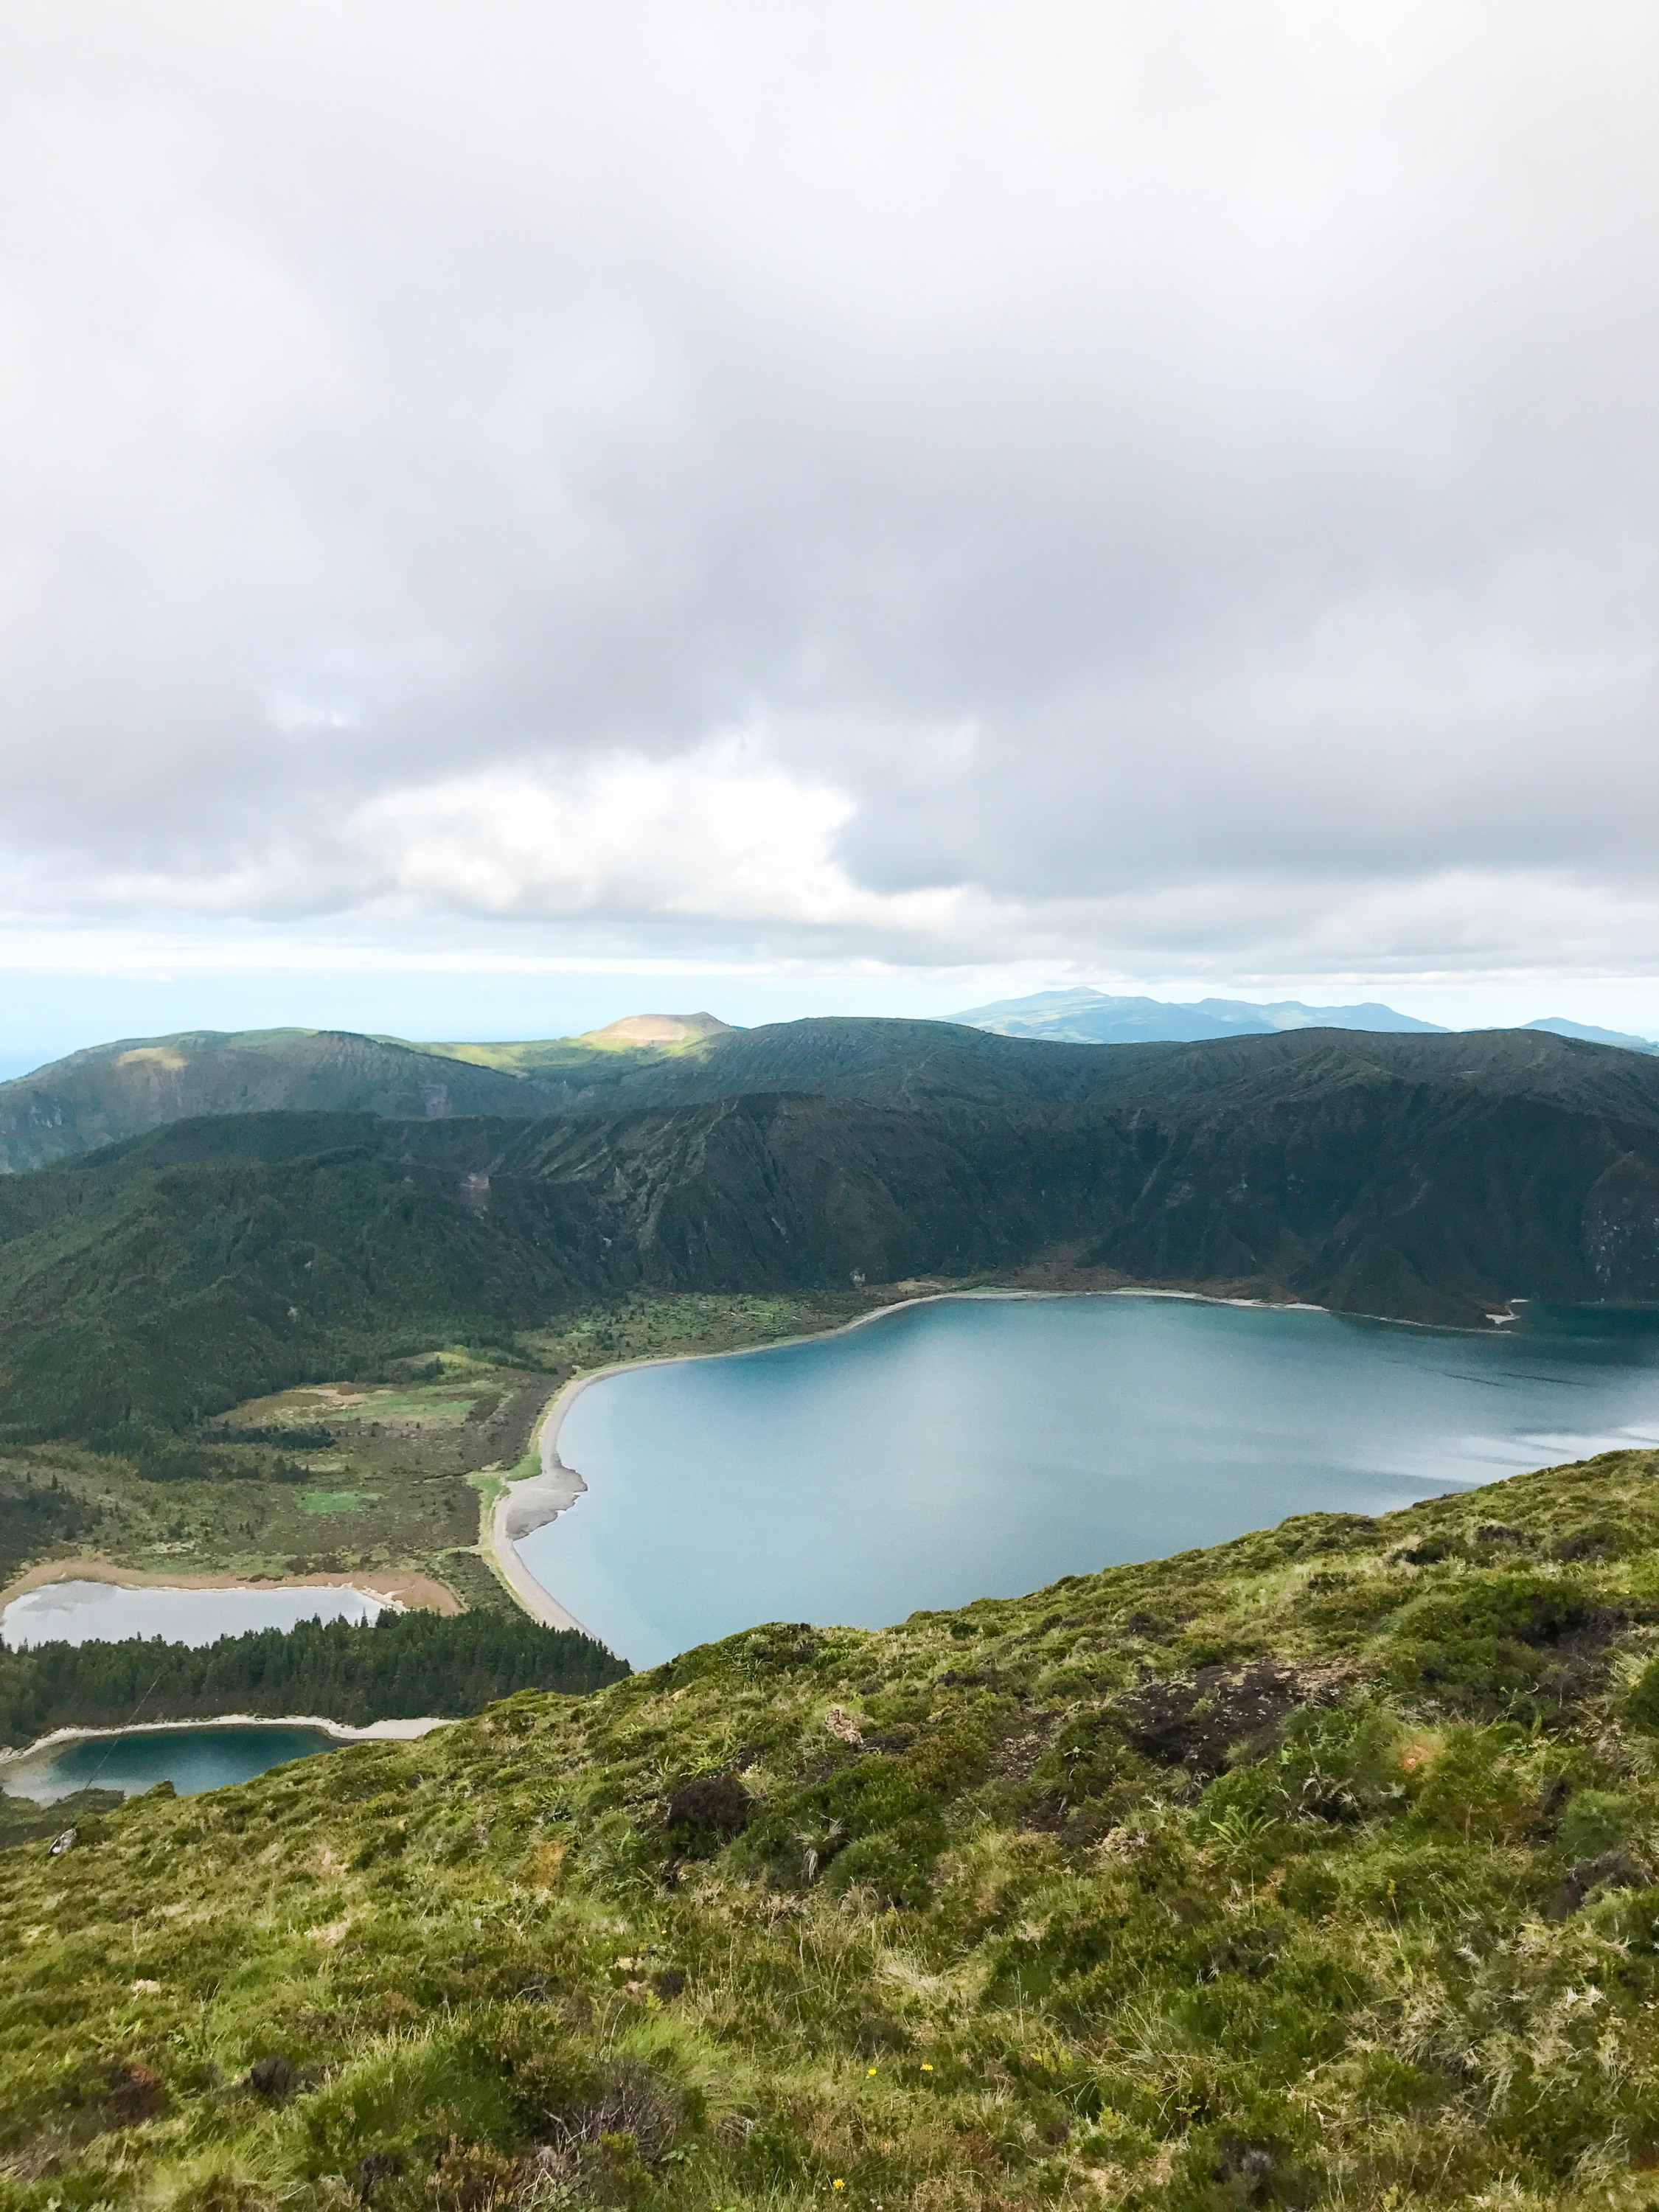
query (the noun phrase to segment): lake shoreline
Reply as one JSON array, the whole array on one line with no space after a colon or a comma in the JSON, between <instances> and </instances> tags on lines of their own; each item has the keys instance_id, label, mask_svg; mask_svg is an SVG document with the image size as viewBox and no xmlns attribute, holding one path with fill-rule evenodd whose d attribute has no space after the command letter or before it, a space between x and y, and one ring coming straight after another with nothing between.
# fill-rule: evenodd
<instances>
[{"instance_id":1,"label":"lake shoreline","mask_svg":"<svg viewBox=\"0 0 1659 2212\"><path fill-rule=\"evenodd\" d=\"M339 1743L414 1743L435 1728L451 1728L453 1723L441 1714L425 1714L413 1721L369 1721L358 1729L343 1721L331 1721L319 1712L216 1712L198 1721L132 1721L123 1728L56 1728L13 1753L0 1749L0 1794L38 1803L25 1790L12 1790L6 1783L9 1773L29 1762L73 1743L103 1743L126 1736L164 1736L178 1730L211 1728L310 1728Z\"/></svg>"},{"instance_id":2,"label":"lake shoreline","mask_svg":"<svg viewBox=\"0 0 1659 2212\"><path fill-rule=\"evenodd\" d=\"M638 1668L759 1617L884 1625L907 1612L1032 1589L1067 1573L1145 1562L1200 1540L1217 1543L1303 1512L1396 1510L1424 1497L1607 1449L1659 1446L1659 1314L1632 1331L1595 1313L1514 1306L1519 1330L1401 1323L1260 1291L1259 1286L1038 1282L892 1286L836 1327L731 1347L617 1359L565 1381L495 1522L499 1541L516 1544L527 1577ZM628 1387L572 1414L593 1382L632 1376ZM560 1537L550 1525L590 1487L588 1510ZM854 1531L874 1518L888 1534L874 1552Z\"/></svg>"},{"instance_id":3,"label":"lake shoreline","mask_svg":"<svg viewBox=\"0 0 1659 2212\"><path fill-rule=\"evenodd\" d=\"M955 1302L1054 1301L1099 1297L1150 1297L1237 1308L1309 1312L1328 1310L1310 1302L1221 1295L1183 1289L1117 1285L1102 1289L1057 1289L989 1285L924 1292L890 1302L830 1328L714 1352L649 1355L615 1363L570 1378L552 1398L532 1434L532 1447L539 1436L540 1472L505 1487L489 1515L486 1544L495 1571L532 1617L547 1626L575 1631L603 1643L531 1573L517 1547L520 1540L552 1523L587 1490L585 1477L563 1462L557 1449L560 1432L576 1400L592 1385L637 1370L747 1358L831 1340L915 1307Z\"/></svg>"},{"instance_id":4,"label":"lake shoreline","mask_svg":"<svg viewBox=\"0 0 1659 2212\"><path fill-rule=\"evenodd\" d=\"M16 1750L0 1749L0 1790L9 1795L26 1795L5 1790L6 1771L47 1752L71 1743L124 1738L134 1735L222 1728L305 1728L325 1734L342 1745L369 1741L414 1741L438 1728L453 1724L451 1719L435 1716L378 1721L357 1727L320 1716L232 1713L189 1719L150 1722L103 1728L67 1726L55 1730Z\"/></svg>"},{"instance_id":5,"label":"lake shoreline","mask_svg":"<svg viewBox=\"0 0 1659 2212\"><path fill-rule=\"evenodd\" d=\"M319 1589L349 1589L397 1610L432 1610L450 1618L463 1610L454 1595L432 1576L421 1570L319 1571L285 1577L250 1577L227 1572L172 1572L128 1568L96 1556L40 1561L0 1589L0 1613L17 1599L53 1583L76 1581L95 1582L131 1589L207 1589L262 1591Z\"/></svg>"}]
</instances>

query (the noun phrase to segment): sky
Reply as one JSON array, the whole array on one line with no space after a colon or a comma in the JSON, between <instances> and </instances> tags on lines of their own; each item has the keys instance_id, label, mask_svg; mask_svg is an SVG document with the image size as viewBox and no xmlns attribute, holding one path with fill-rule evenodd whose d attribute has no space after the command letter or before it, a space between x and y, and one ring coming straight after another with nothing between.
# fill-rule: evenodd
<instances>
[{"instance_id":1,"label":"sky","mask_svg":"<svg viewBox=\"0 0 1659 2212\"><path fill-rule=\"evenodd\" d=\"M433 1036L564 1034L630 1011L934 1012L1047 987L1389 1003L1453 1024L1555 1014L1659 1033L1659 16L1644 4L1322 4L636 0L94 4L11 0L0 41L0 1067L112 1035L292 1021Z\"/></svg>"}]
</instances>

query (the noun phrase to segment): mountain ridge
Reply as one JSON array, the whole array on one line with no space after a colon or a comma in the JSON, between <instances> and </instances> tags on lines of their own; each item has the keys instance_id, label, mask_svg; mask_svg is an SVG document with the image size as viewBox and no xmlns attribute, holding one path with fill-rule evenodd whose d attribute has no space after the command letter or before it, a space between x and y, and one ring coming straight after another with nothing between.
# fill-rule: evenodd
<instances>
[{"instance_id":1,"label":"mountain ridge","mask_svg":"<svg viewBox=\"0 0 1659 2212\"><path fill-rule=\"evenodd\" d=\"M527 1121L565 1114L691 1104L720 1097L796 1089L925 1111L944 1103L1055 1101L1112 1095L1141 1054L1180 1051L1183 1040L1119 1042L1105 1054L1098 1043L1004 1035L958 1022L849 1017L813 1018L738 1030L701 1016L628 1018L629 1022L667 1023L676 1034L653 1041L629 1036L489 1045L422 1045L343 1031L182 1032L162 1039L127 1039L90 1048L0 1085L0 1175L27 1171L194 1115L274 1110L373 1112L394 1120L495 1115ZM1472 1054L1480 1036L1548 1034L1559 1028L1553 1021L1521 1031L1399 1031L1397 1042L1462 1039ZM1382 1030L1347 1032L1306 1026L1262 1031L1262 1041L1304 1034L1388 1036ZM1245 1040L1231 1034L1185 1043L1226 1049Z\"/></svg>"},{"instance_id":2,"label":"mountain ridge","mask_svg":"<svg viewBox=\"0 0 1659 2212\"><path fill-rule=\"evenodd\" d=\"M219 1113L380 1113L393 1119L495 1114L518 1119L676 1103L793 1088L926 1109L937 1103L1095 1097L1118 1084L1097 1042L1006 1036L966 1024L839 1015L732 1030L708 1015L633 1015L597 1034L514 1044L423 1044L340 1030L182 1030L167 1037L129 1037L86 1048L0 1085L0 1175L17 1175L192 1115ZM1506 1036L1506 1030L1435 1030L1423 1024L1400 1036ZM1530 1033L1571 1033L1576 1027L1549 1018ZM1240 1042L1233 1033L1185 1042ZM644 1024L651 1036L612 1036ZM1138 1048L1131 1039L1113 1046L1113 1056ZM1260 1036L1297 1036L1290 1025ZM1155 1052L1184 1041L1158 1039Z\"/></svg>"},{"instance_id":3,"label":"mountain ridge","mask_svg":"<svg viewBox=\"0 0 1659 2212\"><path fill-rule=\"evenodd\" d=\"M927 1279L1107 1285L1132 1283L1306 1300L1351 1312L1477 1327L1518 1297L1639 1304L1659 1297L1659 1063L1534 1032L1438 1038L1306 1031L1202 1046L1073 1049L1102 1087L1073 1096L988 1101L936 1096L918 1111L912 1066L866 1065L854 1035L831 1091L758 1092L526 1120L264 1113L182 1121L0 1185L0 1399L9 1421L40 1432L90 1433L138 1413L176 1425L272 1389L465 1336L505 1344L553 1312L640 1291L809 1291ZM1038 1061L1064 1071L1059 1047L1034 1047Z\"/></svg>"}]
</instances>

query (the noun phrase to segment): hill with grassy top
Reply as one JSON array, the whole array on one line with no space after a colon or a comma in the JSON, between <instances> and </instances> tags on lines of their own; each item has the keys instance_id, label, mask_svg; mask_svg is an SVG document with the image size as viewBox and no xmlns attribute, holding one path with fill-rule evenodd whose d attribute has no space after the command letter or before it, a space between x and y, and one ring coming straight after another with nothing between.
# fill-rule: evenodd
<instances>
[{"instance_id":1,"label":"hill with grassy top","mask_svg":"<svg viewBox=\"0 0 1659 2212\"><path fill-rule=\"evenodd\" d=\"M188 1118L294 1109L431 1120L489 1115L521 1119L626 1107L658 1108L790 1088L899 1106L1088 1096L1097 1082L1098 1055L1012 1042L943 1023L834 1020L792 1023L745 1033L703 1014L629 1017L582 1037L524 1042L413 1044L400 1039L327 1031L192 1032L97 1046L0 1085L0 1173L21 1173Z\"/></svg>"},{"instance_id":2,"label":"hill with grassy top","mask_svg":"<svg viewBox=\"0 0 1659 2212\"><path fill-rule=\"evenodd\" d=\"M0 1172L19 1173L88 1152L179 1120L203 1115L256 1113L291 1108L392 1115L410 1118L522 1111L530 1093L514 1073L450 1060L395 1041L325 1031L278 1030L252 1032L191 1032L156 1039L126 1040L91 1048L0 1085ZM556 1111L556 1098L534 1099L531 1111Z\"/></svg>"},{"instance_id":3,"label":"hill with grassy top","mask_svg":"<svg viewBox=\"0 0 1659 2212\"><path fill-rule=\"evenodd\" d=\"M510 2207L765 2208L1305 2207L1638 2208L1659 2193L1659 1457L1638 1452L1523 1477L1379 1519L1306 1516L1228 1545L867 1632L775 1623L580 1699L529 1692L413 1744L354 1747L191 1802L162 1792L82 1822L69 1852L27 1842L0 1858L0 2184L15 2212L74 2205L459 2212Z\"/></svg>"}]
</instances>

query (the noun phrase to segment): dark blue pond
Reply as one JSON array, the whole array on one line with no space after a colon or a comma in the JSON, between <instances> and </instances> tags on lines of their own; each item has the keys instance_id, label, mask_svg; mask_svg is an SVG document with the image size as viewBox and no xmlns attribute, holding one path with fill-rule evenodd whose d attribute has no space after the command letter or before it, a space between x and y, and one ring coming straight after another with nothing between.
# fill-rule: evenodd
<instances>
[{"instance_id":1,"label":"dark blue pond","mask_svg":"<svg viewBox=\"0 0 1659 2212\"><path fill-rule=\"evenodd\" d=\"M94 1787L135 1795L169 1780L180 1795L191 1795L250 1779L273 1765L338 1747L340 1740L320 1729L286 1723L226 1724L131 1731L112 1736L79 1738L53 1746L0 1768L6 1792L48 1804L83 1788Z\"/></svg>"}]
</instances>

